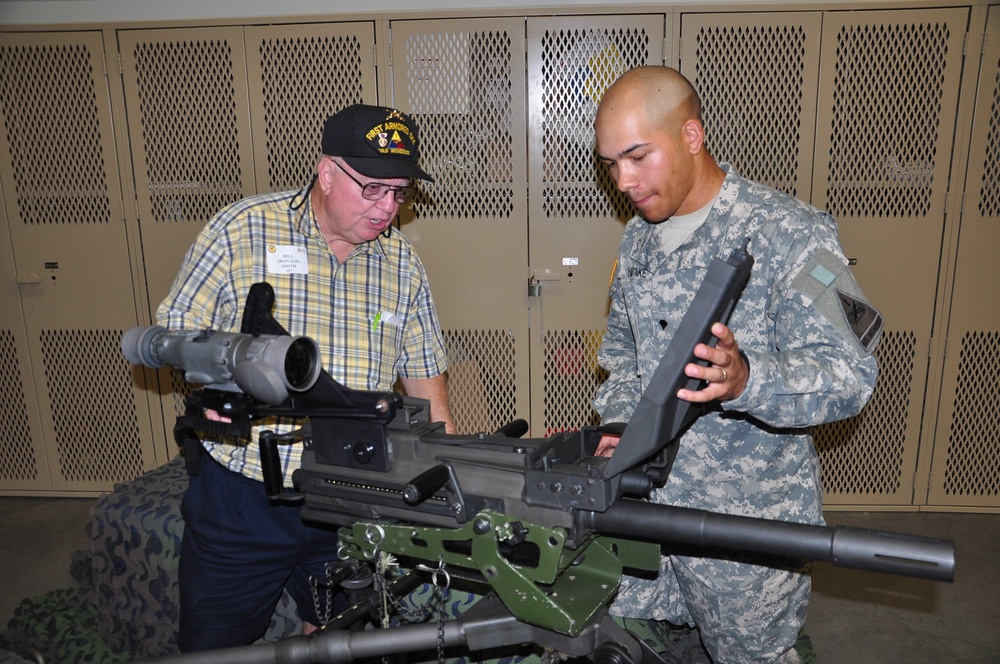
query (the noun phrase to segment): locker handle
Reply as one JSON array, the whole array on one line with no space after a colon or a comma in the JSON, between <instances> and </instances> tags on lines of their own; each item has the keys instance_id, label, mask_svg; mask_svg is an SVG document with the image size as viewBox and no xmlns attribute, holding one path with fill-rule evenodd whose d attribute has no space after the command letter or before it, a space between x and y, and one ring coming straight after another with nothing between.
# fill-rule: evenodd
<instances>
[{"instance_id":1,"label":"locker handle","mask_svg":"<svg viewBox=\"0 0 1000 664\"><path fill-rule=\"evenodd\" d=\"M17 275L16 280L17 284L25 284L40 283L41 279L38 274L32 273L23 274Z\"/></svg>"}]
</instances>

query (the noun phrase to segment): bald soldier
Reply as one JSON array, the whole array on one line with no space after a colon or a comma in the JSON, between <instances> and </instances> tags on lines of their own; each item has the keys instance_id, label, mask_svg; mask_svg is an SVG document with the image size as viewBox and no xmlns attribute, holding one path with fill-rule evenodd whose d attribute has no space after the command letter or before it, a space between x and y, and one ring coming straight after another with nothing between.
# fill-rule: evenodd
<instances>
[{"instance_id":1,"label":"bald soldier","mask_svg":"<svg viewBox=\"0 0 1000 664\"><path fill-rule=\"evenodd\" d=\"M746 242L755 261L750 279L727 325L714 324L715 348L700 343L693 352L708 365L688 364L685 374L706 382L701 390L680 390L678 398L710 405L683 435L667 484L650 495L654 502L734 514L822 525L819 463L809 427L857 415L872 395L877 375L875 349L881 337L882 317L868 302L848 268L833 217L787 195L742 178L731 165L718 162L708 153L699 97L690 83L675 70L659 66L631 69L613 84L601 101L594 124L599 155L620 190L633 202L638 214L628 222L622 238L612 288L608 327L598 358L610 375L593 401L604 423L628 421L714 258L724 259ZM795 645L806 617L811 578L792 562L774 567L713 558L664 555L657 578L626 577L611 609L614 615L698 626L705 650L715 662L800 662ZM605 436L598 453L611 455L618 439Z\"/></svg>"}]
</instances>

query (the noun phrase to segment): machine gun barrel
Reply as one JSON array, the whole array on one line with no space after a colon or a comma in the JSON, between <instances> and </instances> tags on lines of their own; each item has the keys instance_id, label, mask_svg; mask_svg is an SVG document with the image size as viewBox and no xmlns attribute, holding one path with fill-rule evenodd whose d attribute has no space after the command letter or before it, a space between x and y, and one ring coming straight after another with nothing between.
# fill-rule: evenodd
<instances>
[{"instance_id":1,"label":"machine gun barrel","mask_svg":"<svg viewBox=\"0 0 1000 664\"><path fill-rule=\"evenodd\" d=\"M723 548L728 550L828 562L835 566L895 574L940 581L952 581L954 573L954 543L949 541L842 526L833 527L769 520L717 513L688 508L623 499L616 502L603 512L581 512L579 516L582 527L604 534L681 544Z\"/></svg>"},{"instance_id":2,"label":"machine gun barrel","mask_svg":"<svg viewBox=\"0 0 1000 664\"><path fill-rule=\"evenodd\" d=\"M392 628L357 631L322 629L308 636L291 636L277 642L170 655L154 660L159 664L228 664L232 662L243 664L343 664L360 660L371 661L382 657L435 651L439 648L466 647L474 653L505 646L535 643L575 658L584 657L598 651L603 641L613 638L616 658L612 660L595 656L594 661L638 661L660 664L666 664L666 660L651 652L647 646L623 631L605 614L578 637L566 637L518 620L496 597L486 596L469 609L459 618L438 623L407 624ZM632 659L621 659L622 652L631 655Z\"/></svg>"}]
</instances>

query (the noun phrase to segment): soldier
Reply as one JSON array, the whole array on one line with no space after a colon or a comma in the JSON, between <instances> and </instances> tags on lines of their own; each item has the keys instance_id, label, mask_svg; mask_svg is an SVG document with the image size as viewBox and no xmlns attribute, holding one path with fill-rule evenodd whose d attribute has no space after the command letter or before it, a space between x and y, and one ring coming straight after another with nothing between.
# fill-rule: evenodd
<instances>
[{"instance_id":1,"label":"soldier","mask_svg":"<svg viewBox=\"0 0 1000 664\"><path fill-rule=\"evenodd\" d=\"M608 327L598 358L610 375L593 401L604 423L628 421L714 257L724 258L749 240L748 252L755 260L751 277L727 325L714 324L715 348L700 343L693 352L708 365L688 364L685 375L706 381L702 390L680 390L678 398L710 405L684 434L666 486L652 492L651 501L718 512L815 524L823 524L819 464L809 427L857 415L871 396L878 375L874 351L881 337L882 317L868 302L852 275L838 239L835 221L827 214L789 196L740 177L731 165L716 162L706 149L700 101L691 83L668 67L640 67L627 72L611 86L600 103L595 123L598 153L620 190L627 194L639 213L624 228L612 290ZM614 615L698 626L707 653L717 662L800 662L795 645L805 620L811 582L808 574L792 565L782 569L731 560L665 554L657 579L625 577L611 610ZM611 455L618 438L604 436L598 454Z\"/></svg>"}]
</instances>

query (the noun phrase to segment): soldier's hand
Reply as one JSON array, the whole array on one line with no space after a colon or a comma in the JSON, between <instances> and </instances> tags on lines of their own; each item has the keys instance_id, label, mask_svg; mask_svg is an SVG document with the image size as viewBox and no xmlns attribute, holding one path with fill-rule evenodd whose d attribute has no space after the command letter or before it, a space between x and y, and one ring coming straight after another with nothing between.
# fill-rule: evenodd
<instances>
[{"instance_id":1,"label":"soldier's hand","mask_svg":"<svg viewBox=\"0 0 1000 664\"><path fill-rule=\"evenodd\" d=\"M698 344L694 350L695 356L708 362L710 366L705 366L695 363L689 363L685 368L685 374L689 377L706 381L706 385L699 390L680 389L677 395L682 400L700 403L716 400L723 401L734 399L740 396L745 388L749 377L749 368L744 358L740 353L738 344L731 330L723 323L715 323L710 331L719 340L714 348L706 344Z\"/></svg>"},{"instance_id":2,"label":"soldier's hand","mask_svg":"<svg viewBox=\"0 0 1000 664\"><path fill-rule=\"evenodd\" d=\"M612 435L604 434L599 442L595 452L595 456L603 456L610 457L614 451L620 439L620 435Z\"/></svg>"}]
</instances>

